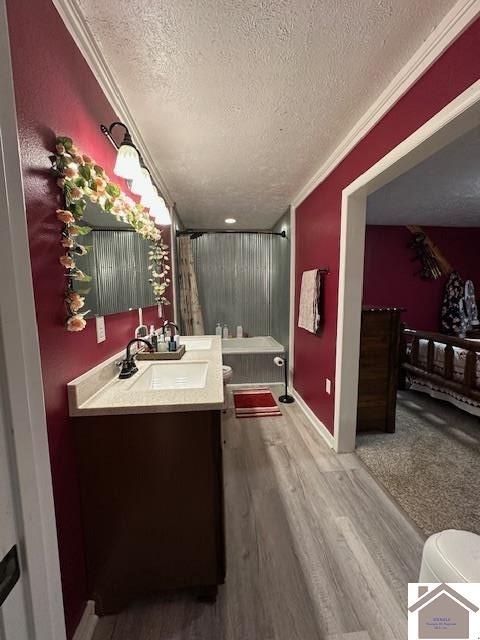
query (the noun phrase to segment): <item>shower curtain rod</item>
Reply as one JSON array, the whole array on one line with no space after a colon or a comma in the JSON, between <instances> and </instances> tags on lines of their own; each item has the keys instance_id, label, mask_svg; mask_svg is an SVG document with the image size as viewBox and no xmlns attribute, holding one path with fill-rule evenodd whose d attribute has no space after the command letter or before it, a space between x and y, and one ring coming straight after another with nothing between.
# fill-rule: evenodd
<instances>
[{"instance_id":1,"label":"shower curtain rod","mask_svg":"<svg viewBox=\"0 0 480 640\"><path fill-rule=\"evenodd\" d=\"M183 236L190 236L192 240L200 237L205 234L247 234L274 235L279 236L285 238L287 237L286 231L277 232L265 230L219 230L186 229L188 230L176 230L176 237Z\"/></svg>"}]
</instances>

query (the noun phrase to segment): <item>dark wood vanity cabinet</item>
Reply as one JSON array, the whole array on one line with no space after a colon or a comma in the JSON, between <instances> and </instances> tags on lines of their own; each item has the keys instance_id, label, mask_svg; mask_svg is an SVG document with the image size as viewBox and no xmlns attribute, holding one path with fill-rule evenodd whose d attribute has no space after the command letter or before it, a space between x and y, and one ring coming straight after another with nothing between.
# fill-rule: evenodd
<instances>
[{"instance_id":1,"label":"dark wood vanity cabinet","mask_svg":"<svg viewBox=\"0 0 480 640\"><path fill-rule=\"evenodd\" d=\"M190 411L192 412L87 417L73 418L79 460L84 532L86 548L89 597L95 601L97 614L103 615L116 613L136 598L164 590L191 588L200 596L214 598L217 586L225 580L225 554L221 422L220 411Z\"/></svg>"},{"instance_id":2,"label":"dark wood vanity cabinet","mask_svg":"<svg viewBox=\"0 0 480 640\"><path fill-rule=\"evenodd\" d=\"M362 315L360 349L357 426L357 431L378 431L395 432L395 425L396 402L399 374L400 339L401 329L401 313L405 310L400 308L363 308Z\"/></svg>"}]
</instances>

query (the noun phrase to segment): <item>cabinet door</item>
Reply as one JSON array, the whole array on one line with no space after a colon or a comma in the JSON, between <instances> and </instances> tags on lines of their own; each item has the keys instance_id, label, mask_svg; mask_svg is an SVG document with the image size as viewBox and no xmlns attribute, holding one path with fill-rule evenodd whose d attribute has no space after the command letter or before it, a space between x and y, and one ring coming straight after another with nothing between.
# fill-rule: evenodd
<instances>
[{"instance_id":1,"label":"cabinet door","mask_svg":"<svg viewBox=\"0 0 480 640\"><path fill-rule=\"evenodd\" d=\"M80 469L90 595L96 602L100 614L115 613L141 595L170 589L211 587L223 581L224 559L220 416L212 411L179 413L108 416L75 419Z\"/></svg>"}]
</instances>

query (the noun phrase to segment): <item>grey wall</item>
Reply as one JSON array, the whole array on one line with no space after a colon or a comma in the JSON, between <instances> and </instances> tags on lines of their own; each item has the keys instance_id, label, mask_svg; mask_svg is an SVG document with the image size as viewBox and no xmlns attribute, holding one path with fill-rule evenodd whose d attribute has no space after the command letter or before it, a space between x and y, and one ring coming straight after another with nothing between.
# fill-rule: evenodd
<instances>
[{"instance_id":1,"label":"grey wall","mask_svg":"<svg viewBox=\"0 0 480 640\"><path fill-rule=\"evenodd\" d=\"M258 383L267 384L282 382L284 374L282 368L278 367L274 364L273 359L276 355L283 355L283 351L278 353L263 353L241 354L223 354L223 364L231 367L233 373L232 384Z\"/></svg>"},{"instance_id":2,"label":"grey wall","mask_svg":"<svg viewBox=\"0 0 480 640\"><path fill-rule=\"evenodd\" d=\"M281 232L285 230L287 235L286 239L275 237L274 246L274 254L273 259L276 266L272 273L271 293L272 305L271 335L287 349L289 341L290 285L290 259L291 243L290 234L291 230L290 217L289 211L283 215L272 230Z\"/></svg>"},{"instance_id":3,"label":"grey wall","mask_svg":"<svg viewBox=\"0 0 480 640\"><path fill-rule=\"evenodd\" d=\"M289 239L274 236L258 234L206 234L192 241L200 300L203 312L206 333L214 333L217 320L227 324L231 333L235 335L236 326L240 324L249 336L271 335L284 344L288 344L289 256ZM282 224L289 223L285 219Z\"/></svg>"},{"instance_id":4,"label":"grey wall","mask_svg":"<svg viewBox=\"0 0 480 640\"><path fill-rule=\"evenodd\" d=\"M234 332L237 325L241 324L250 336L271 334L270 312L271 298L270 289L273 253L271 236L242 234L206 234L192 241L200 300L204 316L205 333L214 333L217 320L228 325L230 332Z\"/></svg>"},{"instance_id":5,"label":"grey wall","mask_svg":"<svg viewBox=\"0 0 480 640\"><path fill-rule=\"evenodd\" d=\"M92 251L84 256L76 258L77 266L93 277L91 283L75 282L75 288L80 291L87 290L85 309L89 309L91 313L88 317L118 313L132 308L147 307L155 304L155 300L149 280L151 275L148 269L149 263L148 252L151 243L135 232L110 229L100 230L94 229L91 233L83 237L82 242L92 245Z\"/></svg>"}]
</instances>

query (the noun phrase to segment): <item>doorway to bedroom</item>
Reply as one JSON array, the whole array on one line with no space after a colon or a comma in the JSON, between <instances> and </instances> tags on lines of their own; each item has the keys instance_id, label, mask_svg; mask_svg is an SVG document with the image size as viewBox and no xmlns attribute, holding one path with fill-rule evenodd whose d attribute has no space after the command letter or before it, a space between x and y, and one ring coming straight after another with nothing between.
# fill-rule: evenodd
<instances>
[{"instance_id":1,"label":"doorway to bedroom","mask_svg":"<svg viewBox=\"0 0 480 640\"><path fill-rule=\"evenodd\" d=\"M426 535L449 527L480 532L480 493L475 479L480 471L480 338L475 289L480 293L480 262L477 257L480 235L480 118L473 93L445 109L444 122L430 122L407 141L404 149L396 149L368 174L360 178L344 192L342 215L342 258L337 363L337 413L336 438L339 450L345 450L349 438L355 441L358 456ZM354 404L341 374L357 354L358 370L355 420L345 421ZM353 312L352 294L357 295L357 335L341 321ZM352 230L365 237L364 247L352 257ZM362 266L363 282L351 283L354 264Z\"/></svg>"},{"instance_id":2,"label":"doorway to bedroom","mask_svg":"<svg viewBox=\"0 0 480 640\"><path fill-rule=\"evenodd\" d=\"M358 455L425 533L452 528L480 532L480 496L477 479L480 474L480 396L476 375L469 380L466 365L472 357L476 361L480 349L476 291L480 292L480 261L477 256L480 243L480 126L467 132L413 168L370 195L367 200L358 420L356 446ZM372 322L374 331L383 333L381 342L372 340ZM467 349L462 346L462 338L468 338ZM372 385L372 373L377 381Z\"/></svg>"}]
</instances>

